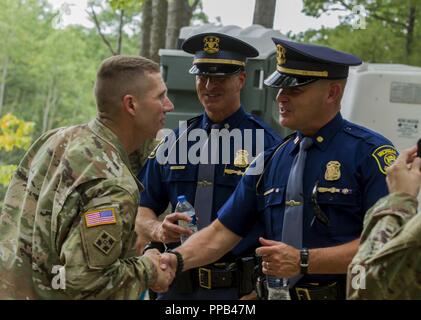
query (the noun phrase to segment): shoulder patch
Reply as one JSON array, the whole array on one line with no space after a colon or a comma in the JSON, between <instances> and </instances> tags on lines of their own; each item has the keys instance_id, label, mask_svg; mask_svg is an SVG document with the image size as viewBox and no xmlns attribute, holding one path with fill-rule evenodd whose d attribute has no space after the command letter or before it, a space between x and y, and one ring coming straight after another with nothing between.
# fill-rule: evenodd
<instances>
[{"instance_id":1,"label":"shoulder patch","mask_svg":"<svg viewBox=\"0 0 421 320\"><path fill-rule=\"evenodd\" d=\"M386 175L386 170L396 159L398 155L397 151L393 146L389 145L383 145L374 150L372 154L378 165L379 169L382 173Z\"/></svg>"},{"instance_id":2,"label":"shoulder patch","mask_svg":"<svg viewBox=\"0 0 421 320\"><path fill-rule=\"evenodd\" d=\"M101 225L116 224L117 222L115 214L115 209L113 208L102 208L97 210L86 212L84 215L85 223L87 228L93 227Z\"/></svg>"}]
</instances>

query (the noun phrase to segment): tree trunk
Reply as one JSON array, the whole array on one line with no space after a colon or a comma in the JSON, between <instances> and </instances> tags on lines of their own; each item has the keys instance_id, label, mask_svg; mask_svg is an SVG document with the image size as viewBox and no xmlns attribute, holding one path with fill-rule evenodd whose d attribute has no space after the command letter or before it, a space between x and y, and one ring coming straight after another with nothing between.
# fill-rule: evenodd
<instances>
[{"instance_id":1,"label":"tree trunk","mask_svg":"<svg viewBox=\"0 0 421 320\"><path fill-rule=\"evenodd\" d=\"M255 5L253 20L253 24L258 24L263 26L267 28L273 28L274 19L276 4L276 0L256 0Z\"/></svg>"},{"instance_id":2,"label":"tree trunk","mask_svg":"<svg viewBox=\"0 0 421 320\"><path fill-rule=\"evenodd\" d=\"M167 22L167 11L168 7L167 0L152 0L152 18L151 41L150 56L153 61L159 62L159 49L164 48L165 46L165 33Z\"/></svg>"},{"instance_id":3,"label":"tree trunk","mask_svg":"<svg viewBox=\"0 0 421 320\"><path fill-rule=\"evenodd\" d=\"M116 53L119 55L121 54L122 46L123 31L124 23L124 10L121 9L120 11L119 24L118 32L117 47Z\"/></svg>"},{"instance_id":4,"label":"tree trunk","mask_svg":"<svg viewBox=\"0 0 421 320\"><path fill-rule=\"evenodd\" d=\"M166 33L166 39L165 48L170 49L176 49L180 30L184 26L189 25L190 19L188 19L190 7L189 8L188 0L168 0L168 17Z\"/></svg>"},{"instance_id":5,"label":"tree trunk","mask_svg":"<svg viewBox=\"0 0 421 320\"><path fill-rule=\"evenodd\" d=\"M151 37L152 15L152 0L145 0L142 9L141 33L140 40L140 50L139 52L141 56L148 58L150 58L150 45Z\"/></svg>"},{"instance_id":6,"label":"tree trunk","mask_svg":"<svg viewBox=\"0 0 421 320\"><path fill-rule=\"evenodd\" d=\"M414 35L414 29L416 17L416 6L415 1L411 1L410 3L408 15L408 19L406 31L406 52L407 62L409 58L409 57L412 52L412 48Z\"/></svg>"},{"instance_id":7,"label":"tree trunk","mask_svg":"<svg viewBox=\"0 0 421 320\"><path fill-rule=\"evenodd\" d=\"M0 116L1 118L4 101L5 91L7 76L8 72L8 68L9 58L7 55L4 60L0 82Z\"/></svg>"}]
</instances>

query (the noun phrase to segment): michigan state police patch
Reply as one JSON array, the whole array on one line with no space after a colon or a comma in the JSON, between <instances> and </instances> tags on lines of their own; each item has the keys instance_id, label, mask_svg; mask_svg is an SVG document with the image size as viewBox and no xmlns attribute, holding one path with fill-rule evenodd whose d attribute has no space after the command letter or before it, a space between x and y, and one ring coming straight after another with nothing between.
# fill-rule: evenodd
<instances>
[{"instance_id":1,"label":"michigan state police patch","mask_svg":"<svg viewBox=\"0 0 421 320\"><path fill-rule=\"evenodd\" d=\"M389 145L384 145L379 147L372 153L372 154L378 165L380 171L384 174L386 174L386 170L396 159L398 155L397 151L393 146Z\"/></svg>"}]
</instances>

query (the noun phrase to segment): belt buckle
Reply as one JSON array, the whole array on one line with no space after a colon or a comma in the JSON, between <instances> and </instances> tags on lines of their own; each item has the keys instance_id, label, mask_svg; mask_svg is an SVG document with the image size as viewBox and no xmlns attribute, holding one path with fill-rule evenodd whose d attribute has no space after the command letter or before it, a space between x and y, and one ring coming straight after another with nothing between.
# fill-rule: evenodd
<instances>
[{"instance_id":1,"label":"belt buckle","mask_svg":"<svg viewBox=\"0 0 421 320\"><path fill-rule=\"evenodd\" d=\"M211 289L211 269L200 267L199 270L199 284L202 288Z\"/></svg>"},{"instance_id":2,"label":"belt buckle","mask_svg":"<svg viewBox=\"0 0 421 320\"><path fill-rule=\"evenodd\" d=\"M297 287L295 289L297 296L298 300L311 300L311 298L309 290L307 288L303 288Z\"/></svg>"}]
</instances>

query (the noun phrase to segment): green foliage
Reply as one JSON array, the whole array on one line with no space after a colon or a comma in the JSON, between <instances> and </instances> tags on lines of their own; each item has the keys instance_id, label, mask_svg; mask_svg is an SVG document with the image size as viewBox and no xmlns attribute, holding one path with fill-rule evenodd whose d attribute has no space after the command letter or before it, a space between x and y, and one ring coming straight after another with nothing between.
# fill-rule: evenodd
<instances>
[{"instance_id":1,"label":"green foliage","mask_svg":"<svg viewBox=\"0 0 421 320\"><path fill-rule=\"evenodd\" d=\"M0 166L0 185L7 187L17 166L15 165L3 165L5 166Z\"/></svg>"},{"instance_id":2,"label":"green foliage","mask_svg":"<svg viewBox=\"0 0 421 320\"><path fill-rule=\"evenodd\" d=\"M333 0L303 0L304 4L303 12L314 17L319 17L323 14L338 11L344 12L340 25L335 28L322 28L318 30L311 30L292 36L296 40L324 44L335 48L353 53L359 56L366 62L379 63L400 63L421 66L421 57L419 53L421 48L421 7L418 1L412 0L343 0L339 1ZM352 24L359 20L353 13L353 8L360 4L365 10L365 28L354 29ZM410 10L414 10L412 36L409 32L411 23L410 16Z\"/></svg>"},{"instance_id":3,"label":"green foliage","mask_svg":"<svg viewBox=\"0 0 421 320\"><path fill-rule=\"evenodd\" d=\"M31 140L30 136L33 130L34 126L34 122L26 122L17 118L13 115L9 113L4 116L0 119L0 151L3 147L4 150L9 151L13 150L15 148L25 149L29 147Z\"/></svg>"}]
</instances>

